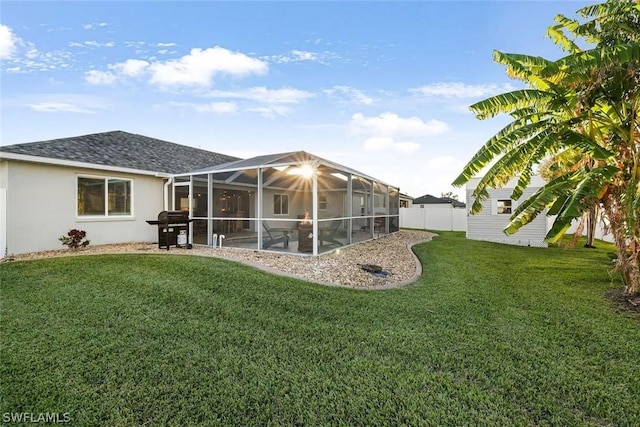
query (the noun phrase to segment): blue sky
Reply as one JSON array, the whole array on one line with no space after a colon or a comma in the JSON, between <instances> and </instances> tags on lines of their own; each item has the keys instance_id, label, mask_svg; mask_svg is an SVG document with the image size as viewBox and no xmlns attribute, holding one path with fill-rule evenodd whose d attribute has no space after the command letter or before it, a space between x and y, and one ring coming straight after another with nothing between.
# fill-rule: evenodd
<instances>
[{"instance_id":1,"label":"blue sky","mask_svg":"<svg viewBox=\"0 0 640 427\"><path fill-rule=\"evenodd\" d=\"M468 106L488 96L522 87L491 60L493 49L558 58L562 54L544 34L558 12L573 17L576 10L589 3L578 1L558 1L284 2L119 2L60 2L4 1L0 3L1 145L66 137L119 129L240 157L301 149L349 166L400 187L401 191L415 197L429 193L437 196L451 190L463 196L463 189L454 189L449 185L478 148L508 121L503 117L479 122L468 110Z\"/></svg>"}]
</instances>

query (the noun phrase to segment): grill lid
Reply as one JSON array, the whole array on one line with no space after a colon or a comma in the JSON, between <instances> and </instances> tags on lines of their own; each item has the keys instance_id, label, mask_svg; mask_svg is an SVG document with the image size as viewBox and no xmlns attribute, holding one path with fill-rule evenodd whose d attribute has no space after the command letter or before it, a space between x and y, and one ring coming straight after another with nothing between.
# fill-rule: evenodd
<instances>
[{"instance_id":1,"label":"grill lid","mask_svg":"<svg viewBox=\"0 0 640 427\"><path fill-rule=\"evenodd\" d=\"M163 211L158 214L158 222L163 224L174 223L189 223L189 216L188 212L178 211Z\"/></svg>"}]
</instances>

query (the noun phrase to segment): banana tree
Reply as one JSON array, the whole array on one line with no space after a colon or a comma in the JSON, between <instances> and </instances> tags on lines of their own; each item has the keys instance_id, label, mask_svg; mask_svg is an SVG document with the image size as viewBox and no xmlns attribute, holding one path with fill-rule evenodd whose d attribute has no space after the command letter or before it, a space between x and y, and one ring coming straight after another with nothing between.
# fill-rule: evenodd
<instances>
[{"instance_id":1,"label":"banana tree","mask_svg":"<svg viewBox=\"0 0 640 427\"><path fill-rule=\"evenodd\" d=\"M584 156L571 150L567 150L561 154L549 157L542 162L538 168L538 172L542 179L547 182L554 178L573 171L589 166L593 167L594 160L587 156ZM597 224L600 219L600 202L596 199L589 199L589 207L580 219L573 237L566 247L574 247L586 227L586 242L584 247L589 248L595 248L594 243Z\"/></svg>"},{"instance_id":2,"label":"banana tree","mask_svg":"<svg viewBox=\"0 0 640 427\"><path fill-rule=\"evenodd\" d=\"M503 113L511 114L513 120L484 144L468 163L452 185L460 186L493 162L474 191L475 201L471 208L471 213L477 213L488 196L488 189L501 187L512 178L518 178L511 198L519 199L528 184L535 168L543 159L570 151L589 161L581 167L568 169L549 182L517 207L504 231L511 234L543 212L556 218L546 240L554 243L561 238L574 219L578 218L595 203L600 205L611 226L618 251L617 268L622 274L626 292L637 293L639 289L640 220L640 3L613 1L584 8L577 12L588 21L582 23L559 15L548 33L553 41L568 52L567 56L555 61L527 55L494 52L495 61L505 66L509 75L524 82L529 87L488 98L469 107L481 120ZM591 49L583 50L578 46L578 38L592 45Z\"/></svg>"}]
</instances>

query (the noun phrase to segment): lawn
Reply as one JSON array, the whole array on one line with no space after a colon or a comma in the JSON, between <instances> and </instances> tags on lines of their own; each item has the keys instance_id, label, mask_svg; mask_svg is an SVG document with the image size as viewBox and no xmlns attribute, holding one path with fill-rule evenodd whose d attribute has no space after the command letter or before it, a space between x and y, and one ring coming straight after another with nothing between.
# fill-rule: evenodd
<instances>
[{"instance_id":1,"label":"lawn","mask_svg":"<svg viewBox=\"0 0 640 427\"><path fill-rule=\"evenodd\" d=\"M433 241L414 247L425 268L423 278L406 288L382 291L364 291L326 287L271 275L226 260L166 255L111 255L61 258L0 265L1 413L67 413L76 425L471 425L640 425L640 319L605 299L606 290L620 286L608 273L611 247L601 243L598 249L527 248L468 241L459 233L444 233Z\"/></svg>"}]
</instances>

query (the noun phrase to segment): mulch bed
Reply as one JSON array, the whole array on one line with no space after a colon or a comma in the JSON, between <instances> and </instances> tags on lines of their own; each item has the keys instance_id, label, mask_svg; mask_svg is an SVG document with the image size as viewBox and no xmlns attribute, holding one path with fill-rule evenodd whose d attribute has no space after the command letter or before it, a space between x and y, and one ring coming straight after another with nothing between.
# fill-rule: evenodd
<instances>
[{"instance_id":1,"label":"mulch bed","mask_svg":"<svg viewBox=\"0 0 640 427\"><path fill-rule=\"evenodd\" d=\"M640 295L636 295L632 296L624 294L624 291L621 289L615 288L617 289L611 289L606 292L606 297L610 300L614 302L621 311L627 312L640 319Z\"/></svg>"}]
</instances>

